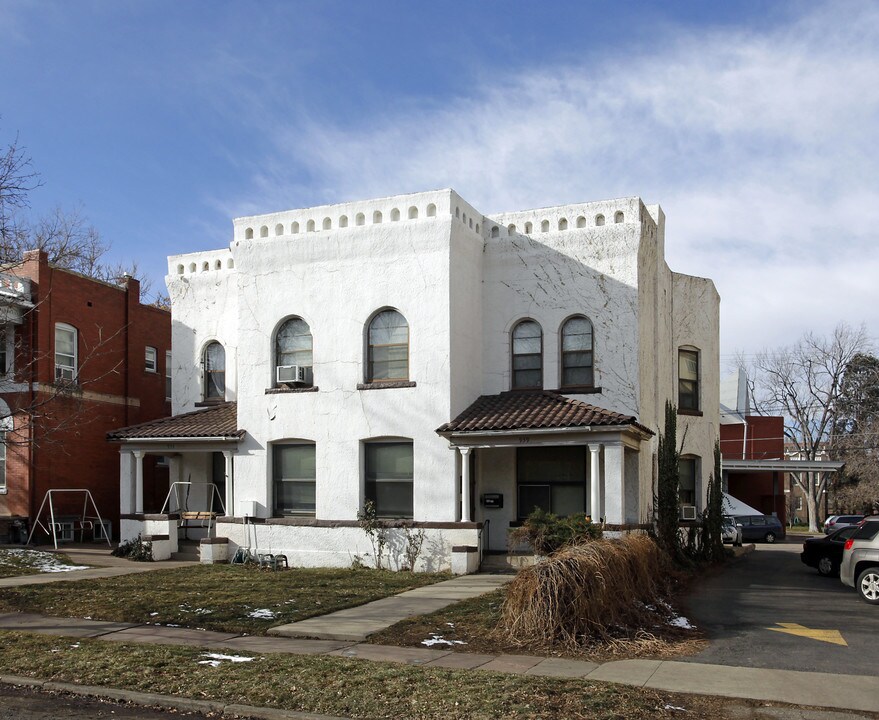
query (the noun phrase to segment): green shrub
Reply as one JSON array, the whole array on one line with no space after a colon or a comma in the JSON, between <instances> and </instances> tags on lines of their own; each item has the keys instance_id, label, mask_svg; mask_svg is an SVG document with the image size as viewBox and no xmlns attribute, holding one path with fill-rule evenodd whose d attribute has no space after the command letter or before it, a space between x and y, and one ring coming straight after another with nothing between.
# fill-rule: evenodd
<instances>
[{"instance_id":1,"label":"green shrub","mask_svg":"<svg viewBox=\"0 0 879 720\"><path fill-rule=\"evenodd\" d=\"M133 561L148 562L153 562L151 542L147 541L143 541L140 535L136 539L121 542L118 547L111 552L113 556L126 558Z\"/></svg>"},{"instance_id":2,"label":"green shrub","mask_svg":"<svg viewBox=\"0 0 879 720\"><path fill-rule=\"evenodd\" d=\"M549 555L568 546L602 538L601 526L592 523L588 515L580 513L565 517L561 517L536 508L528 517L521 526L511 532L509 538L511 544L528 543L536 554Z\"/></svg>"}]
</instances>

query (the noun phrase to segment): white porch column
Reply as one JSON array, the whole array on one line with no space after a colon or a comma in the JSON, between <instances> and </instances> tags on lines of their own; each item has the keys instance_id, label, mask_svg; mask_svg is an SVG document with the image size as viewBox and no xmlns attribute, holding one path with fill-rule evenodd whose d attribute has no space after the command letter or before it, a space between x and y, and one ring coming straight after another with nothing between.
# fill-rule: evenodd
<instances>
[{"instance_id":1,"label":"white porch column","mask_svg":"<svg viewBox=\"0 0 879 720\"><path fill-rule=\"evenodd\" d=\"M135 513L140 514L144 512L143 507L143 465L144 451L132 451L135 462Z\"/></svg>"},{"instance_id":2,"label":"white porch column","mask_svg":"<svg viewBox=\"0 0 879 720\"><path fill-rule=\"evenodd\" d=\"M135 495L134 491L132 453L129 451L120 451L120 514L125 515L135 513Z\"/></svg>"},{"instance_id":3,"label":"white porch column","mask_svg":"<svg viewBox=\"0 0 879 720\"><path fill-rule=\"evenodd\" d=\"M605 522L612 524L623 524L625 520L624 504L625 500L625 473L624 450L622 443L605 443L605 456L604 461L605 476L604 480L605 498Z\"/></svg>"},{"instance_id":4,"label":"white porch column","mask_svg":"<svg viewBox=\"0 0 879 720\"><path fill-rule=\"evenodd\" d=\"M461 454L462 462L462 478L461 485L462 513L461 522L471 522L470 493L470 465L469 458L472 449L468 447L460 447L459 450Z\"/></svg>"},{"instance_id":5,"label":"white porch column","mask_svg":"<svg viewBox=\"0 0 879 720\"><path fill-rule=\"evenodd\" d=\"M227 516L234 516L234 511L233 505L234 501L233 476L233 451L224 449L223 454L225 461L225 497L224 502Z\"/></svg>"},{"instance_id":6,"label":"white porch column","mask_svg":"<svg viewBox=\"0 0 879 720\"><path fill-rule=\"evenodd\" d=\"M589 446L591 463L590 468L591 496L590 511L592 522L596 523L600 522L601 516L601 488L600 465L600 446L594 444Z\"/></svg>"}]
</instances>

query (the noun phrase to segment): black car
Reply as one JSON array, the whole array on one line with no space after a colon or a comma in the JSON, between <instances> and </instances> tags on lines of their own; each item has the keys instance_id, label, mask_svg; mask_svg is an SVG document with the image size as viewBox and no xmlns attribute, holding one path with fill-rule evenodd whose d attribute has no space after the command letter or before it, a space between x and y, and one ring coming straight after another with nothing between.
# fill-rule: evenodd
<instances>
[{"instance_id":1,"label":"black car","mask_svg":"<svg viewBox=\"0 0 879 720\"><path fill-rule=\"evenodd\" d=\"M846 526L825 537L806 539L803 544L803 550L800 556L803 563L818 570L821 575L834 576L839 573L845 543L857 530L858 526Z\"/></svg>"}]
</instances>

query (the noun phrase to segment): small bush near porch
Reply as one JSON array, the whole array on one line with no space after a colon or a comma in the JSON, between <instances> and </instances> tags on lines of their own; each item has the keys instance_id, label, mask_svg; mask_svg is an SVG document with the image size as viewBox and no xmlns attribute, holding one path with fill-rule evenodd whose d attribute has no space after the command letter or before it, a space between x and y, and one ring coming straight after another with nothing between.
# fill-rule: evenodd
<instances>
[{"instance_id":1,"label":"small bush near porch","mask_svg":"<svg viewBox=\"0 0 879 720\"><path fill-rule=\"evenodd\" d=\"M112 578L0 589L0 612L21 611L64 617L86 617L109 621L160 624L238 633L264 634L268 628L358 605L450 578L444 573L404 573L388 571L337 569L295 569L274 572L247 565L199 565L190 567L152 571Z\"/></svg>"}]
</instances>

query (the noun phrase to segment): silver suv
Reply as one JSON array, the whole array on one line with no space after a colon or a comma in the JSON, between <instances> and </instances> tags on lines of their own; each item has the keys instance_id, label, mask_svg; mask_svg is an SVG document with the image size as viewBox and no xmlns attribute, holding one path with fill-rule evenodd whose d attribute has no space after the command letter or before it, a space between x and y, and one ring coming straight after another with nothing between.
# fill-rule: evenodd
<instances>
[{"instance_id":1,"label":"silver suv","mask_svg":"<svg viewBox=\"0 0 879 720\"><path fill-rule=\"evenodd\" d=\"M855 588L862 599L866 602L872 604L879 604L879 516L869 516L844 545L843 557L840 569L840 579L846 585Z\"/></svg>"}]
</instances>

